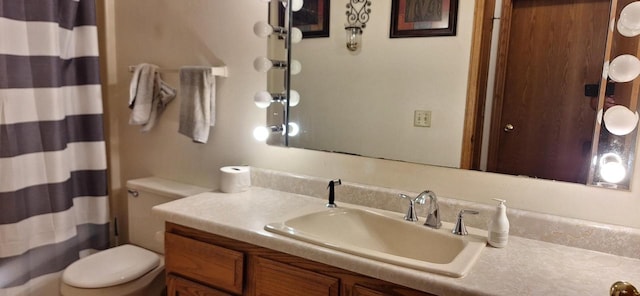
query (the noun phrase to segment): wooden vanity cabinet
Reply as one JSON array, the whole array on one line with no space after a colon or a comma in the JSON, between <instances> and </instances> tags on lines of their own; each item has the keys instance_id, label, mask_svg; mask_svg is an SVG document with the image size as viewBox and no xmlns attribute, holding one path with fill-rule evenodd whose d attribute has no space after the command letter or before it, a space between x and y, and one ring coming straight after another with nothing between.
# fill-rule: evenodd
<instances>
[{"instance_id":1,"label":"wooden vanity cabinet","mask_svg":"<svg viewBox=\"0 0 640 296\"><path fill-rule=\"evenodd\" d=\"M177 296L206 295L210 296L231 295L268 296L378 296L386 295L396 296L426 296L433 295L309 260L183 226L167 222L165 240L165 265L167 276L167 290L169 296Z\"/></svg>"},{"instance_id":2,"label":"wooden vanity cabinet","mask_svg":"<svg viewBox=\"0 0 640 296\"><path fill-rule=\"evenodd\" d=\"M171 274L166 277L167 281L167 289L168 295L181 296L234 296L232 294L217 290L208 286L204 285L194 282L173 274Z\"/></svg>"}]
</instances>

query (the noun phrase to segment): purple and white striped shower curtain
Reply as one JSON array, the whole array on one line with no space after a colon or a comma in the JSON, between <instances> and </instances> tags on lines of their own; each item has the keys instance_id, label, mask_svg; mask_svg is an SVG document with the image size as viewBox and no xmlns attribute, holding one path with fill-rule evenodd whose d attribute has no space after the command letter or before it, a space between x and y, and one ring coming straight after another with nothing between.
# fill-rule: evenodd
<instances>
[{"instance_id":1,"label":"purple and white striped shower curtain","mask_svg":"<svg viewBox=\"0 0 640 296\"><path fill-rule=\"evenodd\" d=\"M100 86L95 1L88 0L0 0L0 295L56 295L60 272L72 262L93 250L106 249L109 244L109 215L107 189L106 152L103 130L102 99Z\"/></svg>"}]
</instances>

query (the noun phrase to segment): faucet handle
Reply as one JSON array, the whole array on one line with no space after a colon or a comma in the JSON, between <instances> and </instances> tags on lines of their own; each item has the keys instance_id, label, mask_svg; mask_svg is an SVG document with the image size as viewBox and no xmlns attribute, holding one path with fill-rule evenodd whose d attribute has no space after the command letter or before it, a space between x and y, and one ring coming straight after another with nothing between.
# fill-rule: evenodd
<instances>
[{"instance_id":1,"label":"faucet handle","mask_svg":"<svg viewBox=\"0 0 640 296\"><path fill-rule=\"evenodd\" d=\"M413 222L418 221L418 216L415 209L415 203L421 204L425 204L425 200L424 197L420 196L420 195L414 198L411 198L411 197L404 194L399 194L399 197L410 200L409 201L409 207L407 211L407 213L404 217L405 220Z\"/></svg>"},{"instance_id":2,"label":"faucet handle","mask_svg":"<svg viewBox=\"0 0 640 296\"><path fill-rule=\"evenodd\" d=\"M458 217L463 217L465 213L466 214L480 214L478 213L480 212L473 210L464 209L459 212Z\"/></svg>"},{"instance_id":3,"label":"faucet handle","mask_svg":"<svg viewBox=\"0 0 640 296\"><path fill-rule=\"evenodd\" d=\"M464 209L459 212L455 226L453 230L452 231L453 234L465 236L466 235L468 235L468 230L467 232L466 227L463 220L464 214L479 214L479 212L477 211Z\"/></svg>"},{"instance_id":4,"label":"faucet handle","mask_svg":"<svg viewBox=\"0 0 640 296\"><path fill-rule=\"evenodd\" d=\"M404 199L408 199L410 202L414 202L420 204L425 204L426 202L426 200L424 196L418 195L417 197L413 198L402 193L398 196Z\"/></svg>"}]
</instances>

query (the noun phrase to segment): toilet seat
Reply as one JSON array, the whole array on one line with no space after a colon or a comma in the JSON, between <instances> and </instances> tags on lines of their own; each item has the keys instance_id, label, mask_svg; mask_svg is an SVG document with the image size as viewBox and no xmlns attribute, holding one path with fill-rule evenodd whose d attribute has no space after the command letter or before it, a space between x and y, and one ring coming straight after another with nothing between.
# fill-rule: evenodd
<instances>
[{"instance_id":1,"label":"toilet seat","mask_svg":"<svg viewBox=\"0 0 640 296\"><path fill-rule=\"evenodd\" d=\"M105 250L83 258L73 263L67 267L63 273L62 278L63 282L71 286L82 288L101 288L114 286L132 281L142 276L160 265L160 258L158 254L142 248L128 244Z\"/></svg>"}]
</instances>

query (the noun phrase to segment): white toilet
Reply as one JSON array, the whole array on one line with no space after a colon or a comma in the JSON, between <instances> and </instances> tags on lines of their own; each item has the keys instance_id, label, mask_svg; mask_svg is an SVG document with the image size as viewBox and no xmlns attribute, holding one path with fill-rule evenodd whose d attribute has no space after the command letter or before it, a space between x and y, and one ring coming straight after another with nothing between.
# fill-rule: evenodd
<instances>
[{"instance_id":1,"label":"white toilet","mask_svg":"<svg viewBox=\"0 0 640 296\"><path fill-rule=\"evenodd\" d=\"M62 274L61 295L66 296L92 296L96 295L107 296L161 295L165 285L164 266L164 247L163 243L164 231L164 222L152 215L152 207L176 199L208 191L209 189L153 177L138 179L127 181L127 187L129 191L128 198L129 239L131 243L102 251L83 258L69 265Z\"/></svg>"}]
</instances>

